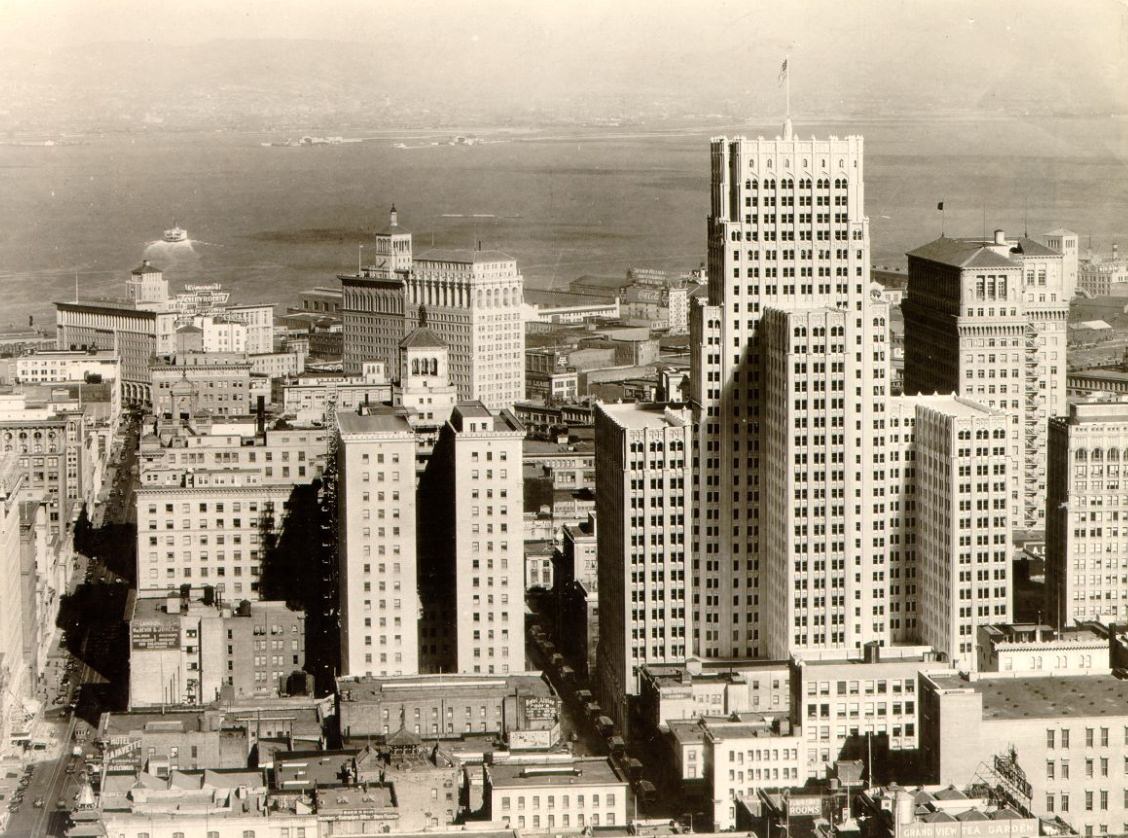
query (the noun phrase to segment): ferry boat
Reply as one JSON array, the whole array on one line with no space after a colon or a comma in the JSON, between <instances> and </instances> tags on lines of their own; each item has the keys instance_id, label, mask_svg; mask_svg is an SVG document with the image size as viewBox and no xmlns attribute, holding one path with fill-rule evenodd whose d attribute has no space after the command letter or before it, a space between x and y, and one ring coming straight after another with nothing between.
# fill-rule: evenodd
<instances>
[{"instance_id":1,"label":"ferry boat","mask_svg":"<svg viewBox=\"0 0 1128 838\"><path fill-rule=\"evenodd\" d=\"M166 229L163 234L163 241L171 243L176 243L183 242L188 240L188 232L184 229L174 224L174 228Z\"/></svg>"}]
</instances>

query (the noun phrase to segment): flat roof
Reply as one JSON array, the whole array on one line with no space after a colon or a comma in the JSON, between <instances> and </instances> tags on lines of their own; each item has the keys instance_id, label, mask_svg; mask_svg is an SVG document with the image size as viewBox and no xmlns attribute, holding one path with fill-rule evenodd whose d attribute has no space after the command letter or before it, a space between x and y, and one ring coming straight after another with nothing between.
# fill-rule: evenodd
<instances>
[{"instance_id":1,"label":"flat roof","mask_svg":"<svg viewBox=\"0 0 1128 838\"><path fill-rule=\"evenodd\" d=\"M933 394L933 395L900 396L912 403L933 409L946 415L962 418L985 418L1003 414L1000 411L980 403L952 395Z\"/></svg>"},{"instance_id":2,"label":"flat roof","mask_svg":"<svg viewBox=\"0 0 1128 838\"><path fill-rule=\"evenodd\" d=\"M626 784L624 780L618 775L607 758L577 759L570 762L515 763L496 763L489 766L490 777L494 788L529 786L553 786Z\"/></svg>"},{"instance_id":3,"label":"flat roof","mask_svg":"<svg viewBox=\"0 0 1128 838\"><path fill-rule=\"evenodd\" d=\"M622 428L630 430L653 429L659 429L667 427L680 427L668 418L666 412L667 404L657 403L610 403L598 402L598 407L606 416Z\"/></svg>"},{"instance_id":4,"label":"flat roof","mask_svg":"<svg viewBox=\"0 0 1128 838\"><path fill-rule=\"evenodd\" d=\"M958 674L930 675L937 686L946 689L970 689L983 695L983 720L1012 720L1045 718L1128 717L1128 681L1109 674L1058 677L1050 676L1023 678L984 678L970 682Z\"/></svg>"},{"instance_id":5,"label":"flat roof","mask_svg":"<svg viewBox=\"0 0 1128 838\"><path fill-rule=\"evenodd\" d=\"M430 249L414 257L414 261L445 262L467 264L489 263L507 261L514 261L513 257L501 251L493 250L451 249Z\"/></svg>"},{"instance_id":6,"label":"flat roof","mask_svg":"<svg viewBox=\"0 0 1128 838\"><path fill-rule=\"evenodd\" d=\"M394 408L377 408L371 410L366 414L360 414L351 411L337 413L338 425L342 434L389 433L397 433L414 434L413 430L402 412Z\"/></svg>"},{"instance_id":7,"label":"flat roof","mask_svg":"<svg viewBox=\"0 0 1128 838\"><path fill-rule=\"evenodd\" d=\"M439 695L463 695L471 693L518 693L524 695L553 696L552 690L539 671L501 676L488 676L468 674L428 674L386 677L346 676L337 679L337 693L348 692L350 701L407 700L430 700Z\"/></svg>"}]
</instances>

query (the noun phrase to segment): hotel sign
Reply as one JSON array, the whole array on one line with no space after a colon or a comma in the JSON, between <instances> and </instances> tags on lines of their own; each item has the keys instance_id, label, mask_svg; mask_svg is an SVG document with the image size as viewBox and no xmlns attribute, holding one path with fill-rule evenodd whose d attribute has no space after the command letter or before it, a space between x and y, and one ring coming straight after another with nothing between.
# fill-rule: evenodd
<instances>
[{"instance_id":1,"label":"hotel sign","mask_svg":"<svg viewBox=\"0 0 1128 838\"><path fill-rule=\"evenodd\" d=\"M543 720L550 721L556 719L557 708L555 699L551 697L526 697L524 707L526 721L539 720Z\"/></svg>"},{"instance_id":2,"label":"hotel sign","mask_svg":"<svg viewBox=\"0 0 1128 838\"><path fill-rule=\"evenodd\" d=\"M165 650L180 649L180 632L179 627L167 626L157 624L139 625L134 624L131 628L131 640L132 648L138 650Z\"/></svg>"},{"instance_id":3,"label":"hotel sign","mask_svg":"<svg viewBox=\"0 0 1128 838\"><path fill-rule=\"evenodd\" d=\"M789 796L787 802L787 813L789 817L821 817L823 814L823 798L819 796Z\"/></svg>"}]
</instances>

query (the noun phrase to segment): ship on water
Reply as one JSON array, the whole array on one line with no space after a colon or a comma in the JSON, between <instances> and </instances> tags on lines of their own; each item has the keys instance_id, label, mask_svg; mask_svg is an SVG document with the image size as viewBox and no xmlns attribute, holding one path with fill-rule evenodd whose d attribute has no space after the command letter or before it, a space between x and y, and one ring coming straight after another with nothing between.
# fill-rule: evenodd
<instances>
[{"instance_id":1,"label":"ship on water","mask_svg":"<svg viewBox=\"0 0 1128 838\"><path fill-rule=\"evenodd\" d=\"M179 226L174 221L174 227L164 231L163 236L163 241L170 243L178 243L188 241L188 232Z\"/></svg>"}]
</instances>

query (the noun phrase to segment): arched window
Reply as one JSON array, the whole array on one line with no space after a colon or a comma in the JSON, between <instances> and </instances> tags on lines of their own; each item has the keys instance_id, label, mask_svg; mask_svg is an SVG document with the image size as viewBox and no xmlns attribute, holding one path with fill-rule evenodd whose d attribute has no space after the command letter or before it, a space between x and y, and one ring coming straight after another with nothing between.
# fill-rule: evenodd
<instances>
[{"instance_id":1,"label":"arched window","mask_svg":"<svg viewBox=\"0 0 1128 838\"><path fill-rule=\"evenodd\" d=\"M430 365L430 374L433 376L438 375L438 358L432 358Z\"/></svg>"},{"instance_id":2,"label":"arched window","mask_svg":"<svg viewBox=\"0 0 1128 838\"><path fill-rule=\"evenodd\" d=\"M411 368L413 376L419 374L419 359L412 359Z\"/></svg>"},{"instance_id":3,"label":"arched window","mask_svg":"<svg viewBox=\"0 0 1128 838\"><path fill-rule=\"evenodd\" d=\"M1075 453L1075 461L1085 461L1088 459L1087 450L1082 448L1078 448Z\"/></svg>"},{"instance_id":4,"label":"arched window","mask_svg":"<svg viewBox=\"0 0 1128 838\"><path fill-rule=\"evenodd\" d=\"M1098 460L1103 460L1103 452L1101 448L1096 448L1091 452L1090 459L1095 461Z\"/></svg>"}]
</instances>

